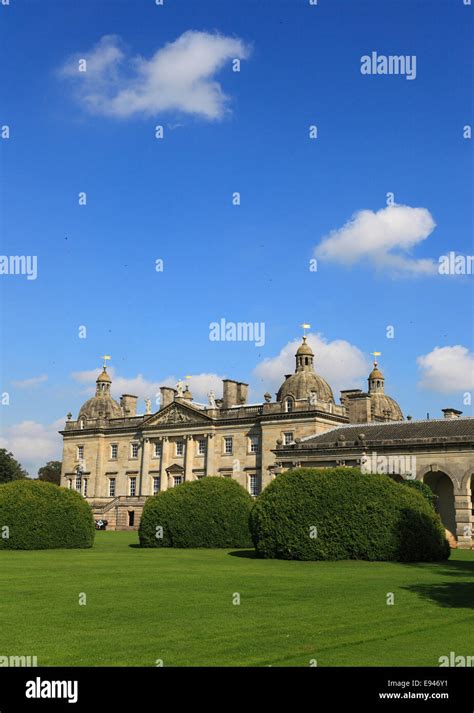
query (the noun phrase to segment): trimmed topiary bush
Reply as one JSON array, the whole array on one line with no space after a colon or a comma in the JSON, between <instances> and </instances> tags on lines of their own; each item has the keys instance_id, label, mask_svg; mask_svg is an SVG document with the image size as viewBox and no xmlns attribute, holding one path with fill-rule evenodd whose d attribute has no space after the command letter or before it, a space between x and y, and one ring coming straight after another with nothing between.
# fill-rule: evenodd
<instances>
[{"instance_id":1,"label":"trimmed topiary bush","mask_svg":"<svg viewBox=\"0 0 474 713\"><path fill-rule=\"evenodd\" d=\"M25 550L67 548L87 548L93 545L95 529L91 508L79 493L53 484L36 480L21 480L0 485L0 549L14 549Z\"/></svg>"},{"instance_id":2,"label":"trimmed topiary bush","mask_svg":"<svg viewBox=\"0 0 474 713\"><path fill-rule=\"evenodd\" d=\"M440 519L423 496L414 490L397 483L384 475L362 474L358 468L297 469L278 476L257 499L251 513L250 526L255 547L259 555L266 558L309 560L329 560L352 559L391 561L436 561L448 558L450 551Z\"/></svg>"},{"instance_id":3,"label":"trimmed topiary bush","mask_svg":"<svg viewBox=\"0 0 474 713\"><path fill-rule=\"evenodd\" d=\"M234 480L223 477L205 477L199 480L185 483L147 499L143 511L139 528L139 539L142 547L212 548L253 547L248 522L253 500L249 493Z\"/></svg>"},{"instance_id":4,"label":"trimmed topiary bush","mask_svg":"<svg viewBox=\"0 0 474 713\"><path fill-rule=\"evenodd\" d=\"M412 488L420 493L430 504L435 510L436 507L436 502L438 497L427 484L419 480L411 479L405 479L402 484Z\"/></svg>"}]
</instances>

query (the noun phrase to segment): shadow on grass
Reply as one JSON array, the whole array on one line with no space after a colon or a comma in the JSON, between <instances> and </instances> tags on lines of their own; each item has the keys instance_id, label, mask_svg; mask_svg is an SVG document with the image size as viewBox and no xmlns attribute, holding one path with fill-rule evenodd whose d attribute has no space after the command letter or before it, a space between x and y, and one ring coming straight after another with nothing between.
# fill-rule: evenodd
<instances>
[{"instance_id":1,"label":"shadow on grass","mask_svg":"<svg viewBox=\"0 0 474 713\"><path fill-rule=\"evenodd\" d=\"M238 557L252 559L261 559L258 555L255 550L249 550L251 549L247 550L238 550L227 553L231 556L236 557Z\"/></svg>"},{"instance_id":2,"label":"shadow on grass","mask_svg":"<svg viewBox=\"0 0 474 713\"><path fill-rule=\"evenodd\" d=\"M403 556L414 561L402 563L409 567L417 566L419 572L431 572L437 579L441 576L454 579L428 584L413 584L402 588L417 595L426 601L430 601L442 607L449 608L459 608L474 609L474 561L468 561L460 560L452 561L448 559L450 553L447 542L440 539L440 530L439 523L431 517L410 508L401 509L397 530L399 549ZM415 562L418 557L425 563Z\"/></svg>"},{"instance_id":3,"label":"shadow on grass","mask_svg":"<svg viewBox=\"0 0 474 713\"><path fill-rule=\"evenodd\" d=\"M161 547L143 547L139 544L135 543L131 543L127 547L143 550L156 550L160 549L165 550L179 550L184 552L189 549L198 549L204 551L215 548L190 548L182 547L184 548ZM245 558L256 559L260 559L255 551L250 549L248 550L240 550L227 553L232 556ZM216 548L219 549L226 549L224 548Z\"/></svg>"},{"instance_id":4,"label":"shadow on grass","mask_svg":"<svg viewBox=\"0 0 474 713\"><path fill-rule=\"evenodd\" d=\"M447 575L455 577L472 577L474 583L474 560L453 560L449 559L438 562L403 562L403 565L409 567L414 567L426 569L431 569L436 573L440 575Z\"/></svg>"},{"instance_id":5,"label":"shadow on grass","mask_svg":"<svg viewBox=\"0 0 474 713\"><path fill-rule=\"evenodd\" d=\"M412 585L403 588L406 590L416 594L425 600L428 600L446 608L457 608L474 609L474 583L464 582L447 582L445 583L429 585Z\"/></svg>"},{"instance_id":6,"label":"shadow on grass","mask_svg":"<svg viewBox=\"0 0 474 713\"><path fill-rule=\"evenodd\" d=\"M424 584L407 586L403 589L416 594L425 600L429 600L444 608L459 608L474 609L474 561L454 561L449 560L437 563L405 563L406 566L433 570L434 574L453 577L453 581L447 581L437 584ZM472 578L472 582L462 581L456 581L461 577L465 577Z\"/></svg>"}]
</instances>

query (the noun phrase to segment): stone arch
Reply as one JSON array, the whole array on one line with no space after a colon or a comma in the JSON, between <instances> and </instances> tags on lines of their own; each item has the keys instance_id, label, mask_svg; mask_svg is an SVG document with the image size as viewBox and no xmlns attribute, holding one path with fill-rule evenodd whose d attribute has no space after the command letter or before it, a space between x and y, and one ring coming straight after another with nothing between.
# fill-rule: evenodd
<instances>
[{"instance_id":1,"label":"stone arch","mask_svg":"<svg viewBox=\"0 0 474 713\"><path fill-rule=\"evenodd\" d=\"M470 478L470 483L467 483L468 487L469 488L468 493L470 492L471 502L471 516L473 516L474 514L474 477L472 474Z\"/></svg>"},{"instance_id":2,"label":"stone arch","mask_svg":"<svg viewBox=\"0 0 474 713\"><path fill-rule=\"evenodd\" d=\"M438 497L436 507L445 528L455 537L456 535L456 524L455 501L454 493L455 489L455 483L450 475L443 470L429 470L423 476L423 482L427 484Z\"/></svg>"},{"instance_id":3,"label":"stone arch","mask_svg":"<svg viewBox=\"0 0 474 713\"><path fill-rule=\"evenodd\" d=\"M425 468L421 467L420 472L417 473L417 479L423 481L428 474L432 472L441 472L445 474L452 482L455 493L459 493L459 490L462 479L462 477L457 477L452 470L440 465L441 466L430 466Z\"/></svg>"},{"instance_id":4,"label":"stone arch","mask_svg":"<svg viewBox=\"0 0 474 713\"><path fill-rule=\"evenodd\" d=\"M472 491L474 484L474 464L466 470L461 478L461 487L464 487L467 492Z\"/></svg>"},{"instance_id":5,"label":"stone arch","mask_svg":"<svg viewBox=\"0 0 474 713\"><path fill-rule=\"evenodd\" d=\"M466 492L466 496L470 497L471 505L471 516L474 516L474 467L470 467L463 476L462 483Z\"/></svg>"}]
</instances>

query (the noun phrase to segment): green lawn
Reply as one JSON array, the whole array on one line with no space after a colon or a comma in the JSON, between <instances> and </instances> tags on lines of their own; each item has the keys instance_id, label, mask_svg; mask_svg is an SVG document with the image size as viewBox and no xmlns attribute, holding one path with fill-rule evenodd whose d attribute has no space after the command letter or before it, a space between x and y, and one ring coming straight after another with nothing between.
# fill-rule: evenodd
<instances>
[{"instance_id":1,"label":"green lawn","mask_svg":"<svg viewBox=\"0 0 474 713\"><path fill-rule=\"evenodd\" d=\"M358 562L294 562L254 559L252 551L143 549L136 547L137 533L98 532L93 550L0 551L0 655L37 655L39 666L80 665L154 666L157 659L170 666L215 665L308 666L311 659L316 659L319 666L370 666L437 665L439 657L453 651L458 655L474 655L474 551L455 551L449 563L413 565ZM385 596L393 591L396 604L388 607ZM79 593L86 593L87 605L79 606ZM233 593L240 593L240 606L233 605Z\"/></svg>"}]
</instances>

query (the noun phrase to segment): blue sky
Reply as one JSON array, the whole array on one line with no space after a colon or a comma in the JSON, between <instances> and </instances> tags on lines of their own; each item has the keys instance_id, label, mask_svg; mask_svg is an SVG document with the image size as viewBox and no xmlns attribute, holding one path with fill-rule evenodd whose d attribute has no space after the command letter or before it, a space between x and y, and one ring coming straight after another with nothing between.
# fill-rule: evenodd
<instances>
[{"instance_id":1,"label":"blue sky","mask_svg":"<svg viewBox=\"0 0 474 713\"><path fill-rule=\"evenodd\" d=\"M188 375L220 375L251 382L253 400L261 400L264 390L276 391L279 372L283 381L301 321L312 325L316 369L336 388L363 386L372 351L379 350L388 393L397 399L406 415L439 417L442 408L450 405L470 414L464 395L472 390L472 275L441 276L417 271L418 260L437 265L440 254L472 254L472 142L463 138L463 126L472 122L472 8L459 2L343 2L225 2L165 0L164 6L141 0L97 2L14 2L0 11L4 60L1 64L2 108L0 123L10 127L10 139L0 141L2 173L1 212L2 255L38 255L38 278L2 274L2 392L9 392L10 404L2 407L5 443L23 462L35 464L59 454L55 430L69 409L76 416L103 353L111 354L115 380L127 390L153 391L157 383ZM198 33L213 54L216 34L223 38L224 56L200 86L221 86L216 96L204 97L205 110L185 94L192 88L151 58L186 33ZM111 65L85 89L69 70L78 57L91 57L103 37L123 56L120 66ZM372 53L416 56L416 78L361 75L361 56ZM209 324L222 318L236 322L265 322L265 344L209 341ZM116 93L136 85L137 66L160 74L162 95L175 97L167 109L162 97L145 97L145 110L131 109L143 99L144 87L117 114ZM318 272L308 269L316 248L333 230L333 259L318 253ZM195 70L192 46L182 51L185 72ZM368 245L347 263L344 240L351 246ZM242 54L240 73L232 71L232 51ZM386 218L392 247L381 253ZM386 212L388 192L393 192L397 210ZM390 256L401 254L404 267L396 270ZM155 139L155 125L164 126L164 140ZM77 205L80 191L87 192L87 206ZM309 126L318 126L318 139L309 139ZM360 218L360 211L371 211L369 226ZM155 272L155 260L164 259L164 272ZM241 193L241 205L231 205L234 191ZM203 378L194 385L205 392L209 383ZM87 339L77 336L81 324L87 328ZM355 215L352 231L340 230ZM394 326L395 338L385 337L388 325ZM402 248L411 238L412 250Z\"/></svg>"}]
</instances>

